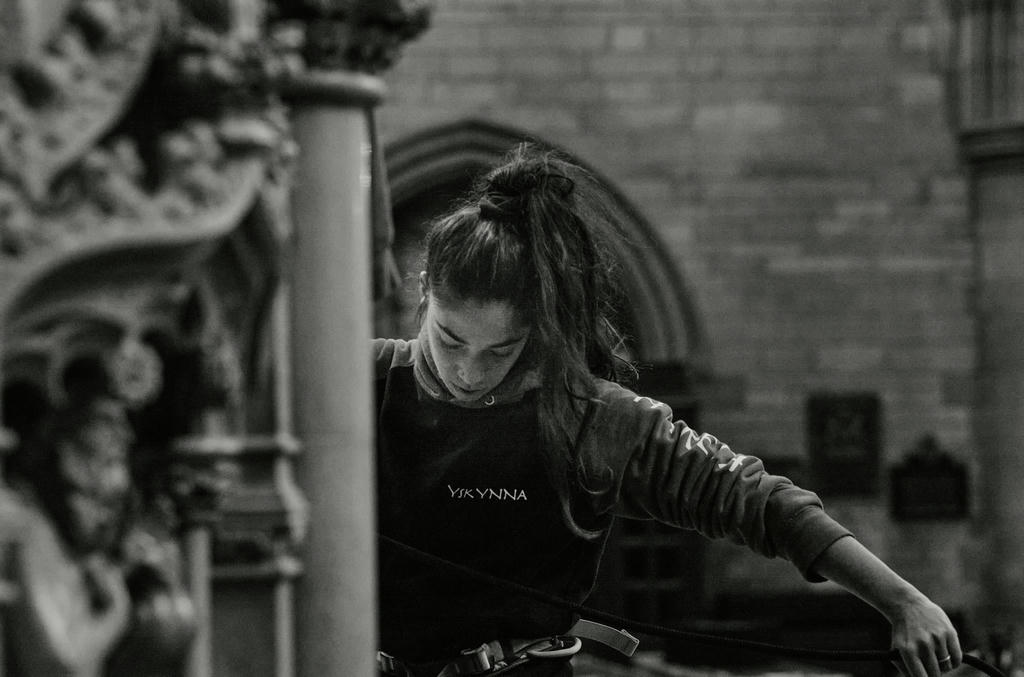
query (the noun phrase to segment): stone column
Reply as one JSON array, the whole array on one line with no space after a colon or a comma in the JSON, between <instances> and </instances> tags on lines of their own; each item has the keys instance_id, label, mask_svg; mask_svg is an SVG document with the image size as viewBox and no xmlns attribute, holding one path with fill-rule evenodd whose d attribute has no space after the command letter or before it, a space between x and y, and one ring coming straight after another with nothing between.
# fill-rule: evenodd
<instances>
[{"instance_id":1,"label":"stone column","mask_svg":"<svg viewBox=\"0 0 1024 677\"><path fill-rule=\"evenodd\" d=\"M6 566L0 566L0 677L4 677L6 660L4 640L3 609L17 595L17 591L13 583L8 580ZM13 535L8 525L0 517L0 556L3 562L11 561L14 555L8 551L12 547ZM2 418L0 418L0 459L15 447L15 434L3 426ZM2 399L0 399L0 406L2 406ZM0 484L4 479L0 477ZM0 378L0 387L3 382Z\"/></svg>"},{"instance_id":2,"label":"stone column","mask_svg":"<svg viewBox=\"0 0 1024 677\"><path fill-rule=\"evenodd\" d=\"M975 422L979 470L979 515L989 560L981 577L983 583L981 616L997 623L1021 622L1024 617L1024 525L1024 502L1020 499L1024 473L1024 269L1024 134L1017 159L994 163L975 164L973 176L977 246L978 355Z\"/></svg>"},{"instance_id":3,"label":"stone column","mask_svg":"<svg viewBox=\"0 0 1024 677\"><path fill-rule=\"evenodd\" d=\"M1024 502L1019 498L1024 474L1024 248L1024 24L1024 11L1007 3L961 0L951 5L954 12L956 118L960 128L961 149L970 171L976 258L977 367L974 416L978 477L977 521L985 555L978 574L981 597L977 621L983 632L1015 624L1019 633L1024 615Z\"/></svg>"},{"instance_id":4,"label":"stone column","mask_svg":"<svg viewBox=\"0 0 1024 677\"><path fill-rule=\"evenodd\" d=\"M235 485L235 477L239 474L232 456L236 438L229 433L223 412L209 409L204 412L200 426L196 433L178 439L174 442L176 485L175 489L183 519L182 538L186 584L195 610L196 630L184 666L184 677L212 677L214 673L214 658L212 624L213 618L213 554L214 531L220 519L222 498L225 491Z\"/></svg>"},{"instance_id":5,"label":"stone column","mask_svg":"<svg viewBox=\"0 0 1024 677\"><path fill-rule=\"evenodd\" d=\"M371 275L371 150L369 112L382 98L383 86L377 77L341 71L312 71L293 84L288 91L299 154L293 197L295 240L292 283L295 430L305 449L297 464L299 483L312 507L306 540L301 553L306 570L297 587L297 657L299 677L344 677L376 674L376 540L371 347L372 290Z\"/></svg>"},{"instance_id":6,"label":"stone column","mask_svg":"<svg viewBox=\"0 0 1024 677\"><path fill-rule=\"evenodd\" d=\"M212 570L211 561L212 543L211 528L209 524L198 522L189 524L185 531L183 539L189 593L196 610L196 633L186 660L185 674L189 677L211 677L213 673L211 634L212 596L211 592Z\"/></svg>"}]
</instances>

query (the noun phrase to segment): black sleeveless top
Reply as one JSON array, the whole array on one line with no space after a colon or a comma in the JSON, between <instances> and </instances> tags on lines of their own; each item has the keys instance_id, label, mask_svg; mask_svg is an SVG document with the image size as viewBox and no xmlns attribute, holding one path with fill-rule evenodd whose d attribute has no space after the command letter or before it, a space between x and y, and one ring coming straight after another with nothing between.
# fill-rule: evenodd
<instances>
[{"instance_id":1,"label":"black sleeveless top","mask_svg":"<svg viewBox=\"0 0 1024 677\"><path fill-rule=\"evenodd\" d=\"M593 586L604 538L589 541L573 534L561 519L562 510L539 453L534 392L515 403L470 409L429 398L418 391L412 366L397 366L378 381L378 511L381 534L474 569L581 602ZM417 662L453 657L461 650L495 639L541 637L566 632L574 620L569 612L507 589L476 581L453 569L421 562L382 541L380 556L380 643L383 650L405 660ZM574 501L574 518L589 528L610 526L611 516L598 517L582 502Z\"/></svg>"}]
</instances>

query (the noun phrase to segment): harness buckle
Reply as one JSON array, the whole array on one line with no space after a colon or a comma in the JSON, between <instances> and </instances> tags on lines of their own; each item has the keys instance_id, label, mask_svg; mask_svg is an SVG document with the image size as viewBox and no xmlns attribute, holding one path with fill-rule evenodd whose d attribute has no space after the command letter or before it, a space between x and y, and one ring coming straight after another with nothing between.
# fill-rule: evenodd
<instances>
[{"instance_id":1,"label":"harness buckle","mask_svg":"<svg viewBox=\"0 0 1024 677\"><path fill-rule=\"evenodd\" d=\"M582 646L582 642L578 637L572 636L556 636L549 639L550 644L547 647L525 650L526 655L532 658L545 659L562 659L571 657L578 653Z\"/></svg>"},{"instance_id":2,"label":"harness buckle","mask_svg":"<svg viewBox=\"0 0 1024 677\"><path fill-rule=\"evenodd\" d=\"M492 670L494 666L489 645L486 642L477 647L469 649L462 650L459 658L454 662L457 666L456 674L461 675L475 675L485 673Z\"/></svg>"},{"instance_id":3,"label":"harness buckle","mask_svg":"<svg viewBox=\"0 0 1024 677\"><path fill-rule=\"evenodd\" d=\"M407 669L401 661L395 657L383 651L377 651L377 662L381 671L387 675L404 677L409 674Z\"/></svg>"}]
</instances>

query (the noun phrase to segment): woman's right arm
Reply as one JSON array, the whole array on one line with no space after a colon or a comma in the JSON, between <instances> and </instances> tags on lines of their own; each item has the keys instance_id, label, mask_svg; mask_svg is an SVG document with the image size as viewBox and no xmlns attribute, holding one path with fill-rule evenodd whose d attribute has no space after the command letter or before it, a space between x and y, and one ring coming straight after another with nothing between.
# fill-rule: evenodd
<instances>
[{"instance_id":1,"label":"woman's right arm","mask_svg":"<svg viewBox=\"0 0 1024 677\"><path fill-rule=\"evenodd\" d=\"M810 566L827 547L850 532L826 515L816 494L794 486L787 478L768 474L759 458L733 452L730 447L711 435L697 433L684 422L675 420L668 405L615 386L608 386L597 407L583 442L590 445L589 457L610 468L619 483L604 496L605 508L627 517L654 519L677 527L693 529L710 538L727 538L767 557L781 556L794 563L808 580L823 580Z\"/></svg>"}]
</instances>

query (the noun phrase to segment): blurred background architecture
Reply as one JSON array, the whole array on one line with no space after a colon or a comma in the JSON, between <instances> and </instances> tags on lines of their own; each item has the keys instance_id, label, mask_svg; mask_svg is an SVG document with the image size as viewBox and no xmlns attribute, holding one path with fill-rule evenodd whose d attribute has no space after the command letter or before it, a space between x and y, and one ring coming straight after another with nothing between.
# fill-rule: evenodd
<instances>
[{"instance_id":1,"label":"blurred background architecture","mask_svg":"<svg viewBox=\"0 0 1024 677\"><path fill-rule=\"evenodd\" d=\"M872 549L955 616L966 644L1010 669L1024 670L1024 339L1024 1L997 0L0 0L0 445L5 455L0 530L5 546L2 622L7 674L53 674L30 666L62 664L72 675L374 675L372 396L365 346L372 335L412 336L424 223L467 188L474 174L524 138L559 148L600 176L623 206L621 260L632 352L642 367L639 389L670 404L679 416L820 494L829 510ZM619 525L592 605L647 621L802 645L885 647L888 635L877 614L829 584L806 585L788 564L647 524ZM61 648L47 622L47 568L32 565L37 540L69 556L62 584L86 601L63 615L123 629L81 639L87 650ZM670 662L747 670L758 657L650 640ZM69 430L96 486L61 476L60 438ZM93 532L73 508L80 493L103 505ZM105 594L104 576L121 577L130 595L127 612ZM888 670L874 665L840 669L873 676ZM126 464L129 489L113 480Z\"/></svg>"}]
</instances>

